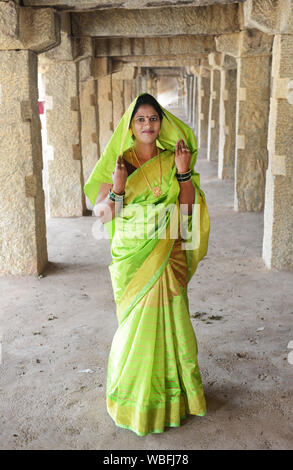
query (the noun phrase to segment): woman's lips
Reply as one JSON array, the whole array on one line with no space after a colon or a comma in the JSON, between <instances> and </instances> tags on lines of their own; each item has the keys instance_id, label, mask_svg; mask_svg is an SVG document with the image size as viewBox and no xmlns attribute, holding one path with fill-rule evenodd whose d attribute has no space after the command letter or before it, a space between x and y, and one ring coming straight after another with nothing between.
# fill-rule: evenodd
<instances>
[{"instance_id":1,"label":"woman's lips","mask_svg":"<svg viewBox=\"0 0 293 470\"><path fill-rule=\"evenodd\" d=\"M143 133L151 134L154 132L152 131L143 131Z\"/></svg>"}]
</instances>

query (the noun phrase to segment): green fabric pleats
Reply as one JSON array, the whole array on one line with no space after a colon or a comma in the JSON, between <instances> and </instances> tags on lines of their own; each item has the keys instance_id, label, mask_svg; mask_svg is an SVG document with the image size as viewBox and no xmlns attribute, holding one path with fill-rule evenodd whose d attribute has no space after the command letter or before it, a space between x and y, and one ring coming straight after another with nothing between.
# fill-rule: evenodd
<instances>
[{"instance_id":1,"label":"green fabric pleats","mask_svg":"<svg viewBox=\"0 0 293 470\"><path fill-rule=\"evenodd\" d=\"M107 410L117 425L132 430L138 435L143 436L149 433L158 433L164 431L165 426L177 427L188 414L204 416L206 412L206 404L197 357L198 349L196 338L190 318L186 287L181 286L176 278L181 276L176 271L176 258L178 264L182 259L182 253L178 255L178 245L173 250L169 263L159 279L143 298L120 323L112 342L107 369Z\"/></svg>"}]
</instances>

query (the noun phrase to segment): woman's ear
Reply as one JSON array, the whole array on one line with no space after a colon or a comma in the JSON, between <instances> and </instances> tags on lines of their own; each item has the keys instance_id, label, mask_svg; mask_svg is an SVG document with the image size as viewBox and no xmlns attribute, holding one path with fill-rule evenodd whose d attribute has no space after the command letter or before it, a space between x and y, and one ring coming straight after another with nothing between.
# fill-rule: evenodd
<instances>
[{"instance_id":1,"label":"woman's ear","mask_svg":"<svg viewBox=\"0 0 293 470\"><path fill-rule=\"evenodd\" d=\"M133 141L135 138L135 137L131 128L129 128L129 133Z\"/></svg>"}]
</instances>

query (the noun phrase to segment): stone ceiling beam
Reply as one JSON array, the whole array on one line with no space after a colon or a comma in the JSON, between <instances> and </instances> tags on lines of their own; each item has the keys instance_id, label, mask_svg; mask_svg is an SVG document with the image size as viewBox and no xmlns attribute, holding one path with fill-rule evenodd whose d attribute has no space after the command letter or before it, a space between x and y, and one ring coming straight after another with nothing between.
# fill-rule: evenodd
<instances>
[{"instance_id":1,"label":"stone ceiling beam","mask_svg":"<svg viewBox=\"0 0 293 470\"><path fill-rule=\"evenodd\" d=\"M98 37L149 37L183 35L215 35L229 33L239 31L242 18L242 10L237 3L225 5L214 5L198 7L166 8L157 9L154 15L154 10L145 10L141 9L135 10L120 9L103 10L79 13L72 13L72 32L74 36L79 37L85 36Z\"/></svg>"},{"instance_id":2,"label":"stone ceiling beam","mask_svg":"<svg viewBox=\"0 0 293 470\"><path fill-rule=\"evenodd\" d=\"M252 29L250 30L246 30L239 33L234 33L220 36L215 38L216 44L216 48L218 52L223 52L234 57L256 56L260 56L271 55L272 48L272 44L273 36L264 33L256 29Z\"/></svg>"},{"instance_id":3,"label":"stone ceiling beam","mask_svg":"<svg viewBox=\"0 0 293 470\"><path fill-rule=\"evenodd\" d=\"M30 50L39 53L48 50L57 45L60 41L60 21L57 12L50 8L37 9L31 8L20 7L15 3L11 1L0 1L0 50L13 50L17 49L24 50Z\"/></svg>"},{"instance_id":4,"label":"stone ceiling beam","mask_svg":"<svg viewBox=\"0 0 293 470\"><path fill-rule=\"evenodd\" d=\"M138 73L138 69L137 67L126 64L124 64L120 61L113 61L112 64L112 77L113 79L124 80L132 80L136 78Z\"/></svg>"},{"instance_id":5,"label":"stone ceiling beam","mask_svg":"<svg viewBox=\"0 0 293 470\"><path fill-rule=\"evenodd\" d=\"M215 52L217 53L210 53L208 56L208 60L209 64L214 68L212 69L222 70L227 69L225 70L232 69L237 69L237 63L234 57L231 56L220 52Z\"/></svg>"},{"instance_id":6,"label":"stone ceiling beam","mask_svg":"<svg viewBox=\"0 0 293 470\"><path fill-rule=\"evenodd\" d=\"M110 8L131 9L145 9L161 8L165 6L182 7L182 0L126 0L122 2L119 0L24 0L23 3L26 6L40 6L42 7L47 6L74 11L83 11L93 9L101 9L101 10ZM189 0L188 3L191 6L196 6L216 4L230 4L235 3L235 0ZM240 3L245 0L236 0Z\"/></svg>"},{"instance_id":7,"label":"stone ceiling beam","mask_svg":"<svg viewBox=\"0 0 293 470\"><path fill-rule=\"evenodd\" d=\"M201 70L206 69L210 71L214 68L212 67L214 66L210 65L209 61L208 56L204 57L200 60L200 62Z\"/></svg>"},{"instance_id":8,"label":"stone ceiling beam","mask_svg":"<svg viewBox=\"0 0 293 470\"><path fill-rule=\"evenodd\" d=\"M197 65L200 59L192 56L190 57L183 56L169 57L156 56L150 57L138 56L134 57L130 56L128 57L116 57L111 59L118 60L122 60L123 62L137 66L146 67L155 67L153 66L162 67L177 67L189 65Z\"/></svg>"},{"instance_id":9,"label":"stone ceiling beam","mask_svg":"<svg viewBox=\"0 0 293 470\"><path fill-rule=\"evenodd\" d=\"M289 0L276 0L272 1L256 0L248 0L244 3L243 12L244 17L243 19L245 28L256 28L268 34L276 34L280 33L289 34L293 34L293 2Z\"/></svg>"},{"instance_id":10,"label":"stone ceiling beam","mask_svg":"<svg viewBox=\"0 0 293 470\"><path fill-rule=\"evenodd\" d=\"M177 67L170 68L172 67L152 67L152 69L156 74L159 77L165 76L164 77L170 76L174 77L183 75L182 74L182 69L179 67L175 68Z\"/></svg>"},{"instance_id":11,"label":"stone ceiling beam","mask_svg":"<svg viewBox=\"0 0 293 470\"><path fill-rule=\"evenodd\" d=\"M138 38L103 38L95 39L95 56L98 57L108 56L106 57L117 56L131 56L142 55L146 56L159 55L183 54L196 55L204 53L216 52L214 37L209 35L207 36L189 36L179 35L175 37Z\"/></svg>"},{"instance_id":12,"label":"stone ceiling beam","mask_svg":"<svg viewBox=\"0 0 293 470\"><path fill-rule=\"evenodd\" d=\"M122 62L119 58L114 59L110 58L106 58L91 58L91 72L94 79L99 79L111 74L113 74L114 79L128 80L135 79L137 75L137 67L134 65Z\"/></svg>"}]
</instances>

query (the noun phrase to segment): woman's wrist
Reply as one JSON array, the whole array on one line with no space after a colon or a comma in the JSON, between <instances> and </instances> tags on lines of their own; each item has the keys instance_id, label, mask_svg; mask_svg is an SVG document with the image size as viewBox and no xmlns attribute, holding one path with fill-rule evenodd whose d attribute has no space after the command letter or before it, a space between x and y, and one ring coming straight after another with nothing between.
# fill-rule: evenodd
<instances>
[{"instance_id":1,"label":"woman's wrist","mask_svg":"<svg viewBox=\"0 0 293 470\"><path fill-rule=\"evenodd\" d=\"M124 194L119 194L114 192L112 188L111 187L108 194L108 198L115 203L122 203L123 205L124 198Z\"/></svg>"},{"instance_id":2,"label":"woman's wrist","mask_svg":"<svg viewBox=\"0 0 293 470\"><path fill-rule=\"evenodd\" d=\"M184 172L178 172L178 170L177 169L176 176L177 180L179 183L191 180L191 171L190 169Z\"/></svg>"},{"instance_id":3,"label":"woman's wrist","mask_svg":"<svg viewBox=\"0 0 293 470\"><path fill-rule=\"evenodd\" d=\"M178 174L182 174L186 173L190 171L190 168L188 167L182 168L178 168L177 166L177 172Z\"/></svg>"},{"instance_id":4,"label":"woman's wrist","mask_svg":"<svg viewBox=\"0 0 293 470\"><path fill-rule=\"evenodd\" d=\"M113 184L112 190L115 194L120 195L124 195L125 193L125 188L118 187L116 188Z\"/></svg>"}]
</instances>

